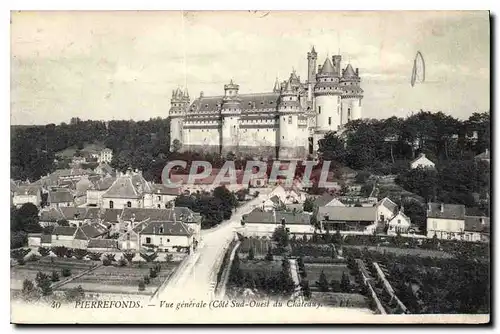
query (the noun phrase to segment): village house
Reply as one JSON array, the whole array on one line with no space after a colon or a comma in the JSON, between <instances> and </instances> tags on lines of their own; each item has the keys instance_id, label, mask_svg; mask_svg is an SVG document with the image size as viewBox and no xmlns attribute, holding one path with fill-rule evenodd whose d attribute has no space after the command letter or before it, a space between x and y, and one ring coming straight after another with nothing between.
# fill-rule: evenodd
<instances>
[{"instance_id":1,"label":"village house","mask_svg":"<svg viewBox=\"0 0 500 334\"><path fill-rule=\"evenodd\" d=\"M142 176L142 173L135 171L137 172L128 171L128 172L117 177L113 184L102 195L103 208L139 208L143 207L143 202L144 194L153 192L150 185Z\"/></svg>"},{"instance_id":2,"label":"village house","mask_svg":"<svg viewBox=\"0 0 500 334\"><path fill-rule=\"evenodd\" d=\"M286 206L284 202L276 195L273 196L268 198L262 202L261 209L264 211L268 211L279 210L277 211L283 210Z\"/></svg>"},{"instance_id":3,"label":"village house","mask_svg":"<svg viewBox=\"0 0 500 334\"><path fill-rule=\"evenodd\" d=\"M88 206L103 207L103 203L102 196L113 184L117 178L107 175L106 176L92 183L86 192L86 198Z\"/></svg>"},{"instance_id":4,"label":"village house","mask_svg":"<svg viewBox=\"0 0 500 334\"><path fill-rule=\"evenodd\" d=\"M151 193L144 193L144 208L168 208L172 206L173 202L177 196L181 195L181 188L174 188L161 184L151 184Z\"/></svg>"},{"instance_id":5,"label":"village house","mask_svg":"<svg viewBox=\"0 0 500 334\"><path fill-rule=\"evenodd\" d=\"M117 173L116 172L109 164L105 163L100 163L94 170L95 173L99 175L105 176L107 175L115 177Z\"/></svg>"},{"instance_id":6,"label":"village house","mask_svg":"<svg viewBox=\"0 0 500 334\"><path fill-rule=\"evenodd\" d=\"M280 211L263 211L259 209L255 209L251 212L243 216L241 222L243 233L248 236L271 236L277 227L284 225L291 234L314 233L314 228L311 224L311 215L303 213L296 213Z\"/></svg>"},{"instance_id":7,"label":"village house","mask_svg":"<svg viewBox=\"0 0 500 334\"><path fill-rule=\"evenodd\" d=\"M12 200L12 204L18 208L27 203L31 203L39 207L40 207L42 200L42 190L40 186L32 185L25 186L19 186L15 191Z\"/></svg>"},{"instance_id":8,"label":"village house","mask_svg":"<svg viewBox=\"0 0 500 334\"><path fill-rule=\"evenodd\" d=\"M412 161L410 163L410 168L412 169L421 168L430 169L434 169L435 168L435 164L422 153L420 153L418 157Z\"/></svg>"},{"instance_id":9,"label":"village house","mask_svg":"<svg viewBox=\"0 0 500 334\"><path fill-rule=\"evenodd\" d=\"M374 233L372 232L380 226L377 223L377 207L351 207L329 206L319 207L316 214L316 219L320 226L321 230L338 231L352 231L368 233Z\"/></svg>"},{"instance_id":10,"label":"village house","mask_svg":"<svg viewBox=\"0 0 500 334\"><path fill-rule=\"evenodd\" d=\"M95 252L103 253L110 252L115 252L119 250L118 247L118 240L114 239L90 239L87 248L88 251Z\"/></svg>"},{"instance_id":11,"label":"village house","mask_svg":"<svg viewBox=\"0 0 500 334\"><path fill-rule=\"evenodd\" d=\"M86 249L89 241L89 239L82 230L82 229L78 227L64 226L56 226L51 234L51 247L63 246L69 248Z\"/></svg>"},{"instance_id":12,"label":"village house","mask_svg":"<svg viewBox=\"0 0 500 334\"><path fill-rule=\"evenodd\" d=\"M65 216L62 213L59 208L47 208L45 209L40 211L39 216L39 223L42 227L53 226L57 225L57 221L65 220Z\"/></svg>"},{"instance_id":13,"label":"village house","mask_svg":"<svg viewBox=\"0 0 500 334\"><path fill-rule=\"evenodd\" d=\"M314 207L316 208L324 206L346 206L337 197L333 195L328 193L324 193L324 194L316 198L313 203Z\"/></svg>"},{"instance_id":14,"label":"village house","mask_svg":"<svg viewBox=\"0 0 500 334\"><path fill-rule=\"evenodd\" d=\"M74 199L73 195L69 190L65 189L59 189L55 190L49 190L47 200L47 206L51 208L63 207L67 207L74 206Z\"/></svg>"},{"instance_id":15,"label":"village house","mask_svg":"<svg viewBox=\"0 0 500 334\"><path fill-rule=\"evenodd\" d=\"M377 203L377 221L381 223L386 225L387 230L387 234L392 235L399 233L406 234L410 228L411 224L411 220L408 216L404 214L403 209L399 209L398 205L391 200L389 198L385 197Z\"/></svg>"},{"instance_id":16,"label":"village house","mask_svg":"<svg viewBox=\"0 0 500 334\"><path fill-rule=\"evenodd\" d=\"M99 154L98 162L101 163L111 163L113 156L113 152L111 149L107 148L104 148Z\"/></svg>"},{"instance_id":17,"label":"village house","mask_svg":"<svg viewBox=\"0 0 500 334\"><path fill-rule=\"evenodd\" d=\"M479 241L488 242L490 239L490 218L483 216L470 216L466 215L466 209L464 205L456 204L432 203L428 203L427 216L427 237L432 239L435 235L439 239L449 239L468 241Z\"/></svg>"}]
</instances>

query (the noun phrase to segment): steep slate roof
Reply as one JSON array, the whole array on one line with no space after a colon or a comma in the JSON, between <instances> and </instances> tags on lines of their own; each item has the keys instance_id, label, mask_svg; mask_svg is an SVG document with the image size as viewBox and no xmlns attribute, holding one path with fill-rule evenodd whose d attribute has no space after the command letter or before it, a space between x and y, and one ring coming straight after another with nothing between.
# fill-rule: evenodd
<instances>
[{"instance_id":1,"label":"steep slate roof","mask_svg":"<svg viewBox=\"0 0 500 334\"><path fill-rule=\"evenodd\" d=\"M270 212L255 210L250 213L246 215L243 215L243 218L246 223L272 224L281 224L283 217L286 224L301 225L310 225L311 216L307 214L299 213L282 212L280 211Z\"/></svg>"},{"instance_id":2,"label":"steep slate roof","mask_svg":"<svg viewBox=\"0 0 500 334\"><path fill-rule=\"evenodd\" d=\"M281 204L282 202L278 196L276 195L275 195L270 198L268 199L275 204Z\"/></svg>"},{"instance_id":3,"label":"steep slate roof","mask_svg":"<svg viewBox=\"0 0 500 334\"><path fill-rule=\"evenodd\" d=\"M42 222L57 222L58 220L62 220L66 218L58 208L50 208L49 210L41 211L40 214L40 219L38 219Z\"/></svg>"},{"instance_id":4,"label":"steep slate roof","mask_svg":"<svg viewBox=\"0 0 500 334\"><path fill-rule=\"evenodd\" d=\"M237 94L241 101L240 105L242 112L247 113L255 109L269 109L275 111L277 107L280 95L278 92L270 92L268 93L244 94ZM211 115L208 113L217 111L221 109L222 101L223 96L207 96L194 100L188 110L187 115L188 120L196 120L196 117L192 117L193 114L202 113L200 114L207 113L207 117L212 116L213 120L218 120L218 115L213 114Z\"/></svg>"},{"instance_id":5,"label":"steep slate roof","mask_svg":"<svg viewBox=\"0 0 500 334\"><path fill-rule=\"evenodd\" d=\"M188 220L192 217L193 222L196 222L196 218L194 212L188 208L182 207L176 207L173 209L139 208L124 208L121 218L124 221L130 221L133 217L135 222L139 222L144 221L148 219L151 221L169 221L174 219L174 212L176 220L180 220L184 221Z\"/></svg>"},{"instance_id":6,"label":"steep slate roof","mask_svg":"<svg viewBox=\"0 0 500 334\"><path fill-rule=\"evenodd\" d=\"M93 183L92 189L101 191L109 189L113 184L116 180L116 177L113 177L108 175L94 182Z\"/></svg>"},{"instance_id":7,"label":"steep slate roof","mask_svg":"<svg viewBox=\"0 0 500 334\"><path fill-rule=\"evenodd\" d=\"M488 217L474 216L465 216L465 226L464 230L470 232L480 232L489 233L490 231L490 218Z\"/></svg>"},{"instance_id":8,"label":"steep slate roof","mask_svg":"<svg viewBox=\"0 0 500 334\"><path fill-rule=\"evenodd\" d=\"M88 244L87 248L118 248L118 241L115 239L90 239Z\"/></svg>"},{"instance_id":9,"label":"steep slate roof","mask_svg":"<svg viewBox=\"0 0 500 334\"><path fill-rule=\"evenodd\" d=\"M104 222L109 222L113 223L114 222L118 222L118 217L120 217L123 211L123 209L105 209L104 213L101 216Z\"/></svg>"},{"instance_id":10,"label":"steep slate roof","mask_svg":"<svg viewBox=\"0 0 500 334\"><path fill-rule=\"evenodd\" d=\"M51 203L64 203L73 202L73 196L68 190L62 189L60 189L56 191L49 191L48 198L48 202Z\"/></svg>"},{"instance_id":11,"label":"steep slate roof","mask_svg":"<svg viewBox=\"0 0 500 334\"><path fill-rule=\"evenodd\" d=\"M101 213L100 208L94 207L88 207L90 208L86 208L85 219L93 219L91 220L99 219L101 215Z\"/></svg>"},{"instance_id":12,"label":"steep slate roof","mask_svg":"<svg viewBox=\"0 0 500 334\"><path fill-rule=\"evenodd\" d=\"M162 235L183 236L189 236L193 234L186 225L179 221L174 222L172 221L152 221L148 223L147 222L145 227L140 231L140 234Z\"/></svg>"},{"instance_id":13,"label":"steep slate roof","mask_svg":"<svg viewBox=\"0 0 500 334\"><path fill-rule=\"evenodd\" d=\"M332 62L331 62L329 57L327 57L321 69L320 73L323 74L333 74L334 72L334 70Z\"/></svg>"},{"instance_id":14,"label":"steep slate roof","mask_svg":"<svg viewBox=\"0 0 500 334\"><path fill-rule=\"evenodd\" d=\"M81 240L89 240L89 239L86 235L82 230L81 228L77 228L74 238L74 239Z\"/></svg>"},{"instance_id":15,"label":"steep slate roof","mask_svg":"<svg viewBox=\"0 0 500 334\"><path fill-rule=\"evenodd\" d=\"M377 203L378 206L382 205L392 212L394 215L397 211L398 207L393 201L386 197L385 197Z\"/></svg>"},{"instance_id":16,"label":"steep slate roof","mask_svg":"<svg viewBox=\"0 0 500 334\"><path fill-rule=\"evenodd\" d=\"M51 234L54 235L73 236L78 229L77 227L63 226L56 226Z\"/></svg>"},{"instance_id":17,"label":"steep slate roof","mask_svg":"<svg viewBox=\"0 0 500 334\"><path fill-rule=\"evenodd\" d=\"M461 220L465 219L465 206L458 204L450 204L432 203L428 203L427 218L431 218L452 219ZM441 205L443 205L443 212L441 212Z\"/></svg>"},{"instance_id":18,"label":"steep slate roof","mask_svg":"<svg viewBox=\"0 0 500 334\"><path fill-rule=\"evenodd\" d=\"M108 231L105 227L98 224L86 224L81 227L81 229L85 234L87 237L91 238L95 238L104 234L108 232Z\"/></svg>"},{"instance_id":19,"label":"steep slate roof","mask_svg":"<svg viewBox=\"0 0 500 334\"><path fill-rule=\"evenodd\" d=\"M319 207L317 216L319 220L324 220L326 215L328 217L327 221L368 221L372 222L376 221L377 207L347 207L327 206L324 207Z\"/></svg>"},{"instance_id":20,"label":"steep slate roof","mask_svg":"<svg viewBox=\"0 0 500 334\"><path fill-rule=\"evenodd\" d=\"M135 188L130 177L124 176L120 176L122 177L117 178L115 182L111 186L102 196L104 198L126 198L124 199L132 198L136 199L141 197L137 190Z\"/></svg>"},{"instance_id":21,"label":"steep slate roof","mask_svg":"<svg viewBox=\"0 0 500 334\"><path fill-rule=\"evenodd\" d=\"M67 220L84 220L87 210L87 208L72 207L63 207L59 208L62 213Z\"/></svg>"},{"instance_id":22,"label":"steep slate roof","mask_svg":"<svg viewBox=\"0 0 500 334\"><path fill-rule=\"evenodd\" d=\"M348 64L342 76L344 78L355 78L357 77L355 72L351 65L352 64Z\"/></svg>"}]
</instances>

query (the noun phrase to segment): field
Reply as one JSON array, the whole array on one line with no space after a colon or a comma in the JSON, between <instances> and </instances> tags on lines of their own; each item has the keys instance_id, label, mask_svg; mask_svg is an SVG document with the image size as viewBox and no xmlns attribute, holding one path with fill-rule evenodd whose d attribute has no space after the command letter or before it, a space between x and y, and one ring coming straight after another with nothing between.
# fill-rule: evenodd
<instances>
[{"instance_id":1,"label":"field","mask_svg":"<svg viewBox=\"0 0 500 334\"><path fill-rule=\"evenodd\" d=\"M144 291L139 292L138 287L138 283L147 275L149 275L149 268L154 266L154 264L143 264L140 266L134 263L132 266L117 267L113 266L102 266L82 276L71 282L60 287L60 290L67 290L81 285L84 290L89 292L110 293L130 293L151 294L169 277L170 277L179 263L171 262L169 263L161 263L161 270L156 278L150 278L150 282Z\"/></svg>"},{"instance_id":2,"label":"field","mask_svg":"<svg viewBox=\"0 0 500 334\"><path fill-rule=\"evenodd\" d=\"M388 253L392 253L395 255L407 255L423 257L448 258L453 258L453 254L448 253L443 251L435 250L424 249L412 248L398 248L394 247L374 246L364 246L348 245L344 245L343 248L355 248L361 250L366 248L370 251L384 252Z\"/></svg>"},{"instance_id":3,"label":"field","mask_svg":"<svg viewBox=\"0 0 500 334\"><path fill-rule=\"evenodd\" d=\"M38 261L32 262L27 262L23 265L18 265L11 268L11 289L21 289L23 281L27 279L34 281L36 274L40 271L47 274L51 274L53 270L57 271L62 280L61 270L67 268L71 269L71 276L77 275L91 268L95 265L100 263L100 262L63 258L51 258L43 258Z\"/></svg>"},{"instance_id":4,"label":"field","mask_svg":"<svg viewBox=\"0 0 500 334\"><path fill-rule=\"evenodd\" d=\"M356 280L350 274L349 270L345 264L340 264L306 263L305 268L307 275L306 280L309 280L309 284L312 290L316 288L315 282L318 281L321 273L323 271L327 278L328 282L335 281L340 281L342 277L343 272L349 275L350 280L353 285Z\"/></svg>"}]
</instances>

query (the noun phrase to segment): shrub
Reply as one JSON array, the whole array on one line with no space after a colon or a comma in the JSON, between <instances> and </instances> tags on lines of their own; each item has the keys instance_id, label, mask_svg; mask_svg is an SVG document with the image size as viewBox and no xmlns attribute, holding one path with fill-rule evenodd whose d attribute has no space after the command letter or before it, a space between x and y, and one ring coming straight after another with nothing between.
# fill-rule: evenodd
<instances>
[{"instance_id":1,"label":"shrub","mask_svg":"<svg viewBox=\"0 0 500 334\"><path fill-rule=\"evenodd\" d=\"M150 268L150 272L149 276L152 278L158 277L157 276L157 272L154 268Z\"/></svg>"},{"instance_id":2,"label":"shrub","mask_svg":"<svg viewBox=\"0 0 500 334\"><path fill-rule=\"evenodd\" d=\"M64 277L68 277L72 275L70 274L72 274L70 269L69 268L65 268L61 270L63 278Z\"/></svg>"},{"instance_id":3,"label":"shrub","mask_svg":"<svg viewBox=\"0 0 500 334\"><path fill-rule=\"evenodd\" d=\"M115 258L115 254L105 254L104 257L111 262L111 263L116 261Z\"/></svg>"},{"instance_id":4,"label":"shrub","mask_svg":"<svg viewBox=\"0 0 500 334\"><path fill-rule=\"evenodd\" d=\"M265 260L268 261L272 261L273 259L272 249L270 246L268 249L267 255L266 253Z\"/></svg>"},{"instance_id":5,"label":"shrub","mask_svg":"<svg viewBox=\"0 0 500 334\"><path fill-rule=\"evenodd\" d=\"M32 253L31 256L30 254L26 260L31 262L35 262L39 260L40 260L41 257L36 255L37 254Z\"/></svg>"},{"instance_id":6,"label":"shrub","mask_svg":"<svg viewBox=\"0 0 500 334\"><path fill-rule=\"evenodd\" d=\"M254 260L255 256L253 247L252 246L249 250L248 256L248 260Z\"/></svg>"},{"instance_id":7,"label":"shrub","mask_svg":"<svg viewBox=\"0 0 500 334\"><path fill-rule=\"evenodd\" d=\"M91 260L96 261L100 261L101 259L102 253L96 252L89 252L88 255L89 256Z\"/></svg>"},{"instance_id":8,"label":"shrub","mask_svg":"<svg viewBox=\"0 0 500 334\"><path fill-rule=\"evenodd\" d=\"M142 280L141 280L138 285L139 292L140 291L144 291L145 289L145 282Z\"/></svg>"},{"instance_id":9,"label":"shrub","mask_svg":"<svg viewBox=\"0 0 500 334\"><path fill-rule=\"evenodd\" d=\"M27 262L25 260L21 258L22 259L18 259L17 261L18 265L23 265Z\"/></svg>"},{"instance_id":10,"label":"shrub","mask_svg":"<svg viewBox=\"0 0 500 334\"><path fill-rule=\"evenodd\" d=\"M19 262L19 260L23 260L30 251L29 249L16 249L11 251L11 257Z\"/></svg>"},{"instance_id":11,"label":"shrub","mask_svg":"<svg viewBox=\"0 0 500 334\"><path fill-rule=\"evenodd\" d=\"M158 263L155 267L155 269L157 273L161 272L161 264Z\"/></svg>"},{"instance_id":12,"label":"shrub","mask_svg":"<svg viewBox=\"0 0 500 334\"><path fill-rule=\"evenodd\" d=\"M150 279L148 275L145 275L144 278L144 282L146 285L150 283Z\"/></svg>"},{"instance_id":13,"label":"shrub","mask_svg":"<svg viewBox=\"0 0 500 334\"><path fill-rule=\"evenodd\" d=\"M67 249L65 256L68 258L72 258L74 254L74 250L72 249Z\"/></svg>"},{"instance_id":14,"label":"shrub","mask_svg":"<svg viewBox=\"0 0 500 334\"><path fill-rule=\"evenodd\" d=\"M58 257L65 257L69 249L63 246L58 246L56 247L52 247L52 252Z\"/></svg>"},{"instance_id":15,"label":"shrub","mask_svg":"<svg viewBox=\"0 0 500 334\"><path fill-rule=\"evenodd\" d=\"M149 254L145 253L141 253L140 255L145 261L149 263L149 262L153 262L158 256L157 252Z\"/></svg>"},{"instance_id":16,"label":"shrub","mask_svg":"<svg viewBox=\"0 0 500 334\"><path fill-rule=\"evenodd\" d=\"M112 263L108 258L104 258L102 261L103 265L106 266L110 266Z\"/></svg>"},{"instance_id":17,"label":"shrub","mask_svg":"<svg viewBox=\"0 0 500 334\"><path fill-rule=\"evenodd\" d=\"M25 279L23 282L23 286L22 291L23 295L28 295L34 292L35 290L35 286L33 282L31 280Z\"/></svg>"},{"instance_id":18,"label":"shrub","mask_svg":"<svg viewBox=\"0 0 500 334\"><path fill-rule=\"evenodd\" d=\"M85 293L81 285L78 286L78 287L65 291L65 297L66 301L71 302L79 301L85 298Z\"/></svg>"},{"instance_id":19,"label":"shrub","mask_svg":"<svg viewBox=\"0 0 500 334\"><path fill-rule=\"evenodd\" d=\"M44 247L40 247L39 246L38 251L42 257L48 256L50 253L50 249Z\"/></svg>"},{"instance_id":20,"label":"shrub","mask_svg":"<svg viewBox=\"0 0 500 334\"><path fill-rule=\"evenodd\" d=\"M127 263L131 263L134 257L135 257L135 253L129 252L125 252L124 254L123 252L123 257L129 262Z\"/></svg>"},{"instance_id":21,"label":"shrub","mask_svg":"<svg viewBox=\"0 0 500 334\"><path fill-rule=\"evenodd\" d=\"M58 272L54 270L55 271L52 271L51 281L54 282L60 281L59 280L59 276Z\"/></svg>"},{"instance_id":22,"label":"shrub","mask_svg":"<svg viewBox=\"0 0 500 334\"><path fill-rule=\"evenodd\" d=\"M128 263L126 259L122 258L118 261L118 266L123 267L127 265Z\"/></svg>"},{"instance_id":23,"label":"shrub","mask_svg":"<svg viewBox=\"0 0 500 334\"><path fill-rule=\"evenodd\" d=\"M77 259L81 260L85 258L85 256L87 256L89 252L87 250L83 249L77 249L75 250L74 251L74 255Z\"/></svg>"},{"instance_id":24,"label":"shrub","mask_svg":"<svg viewBox=\"0 0 500 334\"><path fill-rule=\"evenodd\" d=\"M173 255L171 254L167 254L166 256L166 260L167 264L168 262L172 262L173 260Z\"/></svg>"}]
</instances>

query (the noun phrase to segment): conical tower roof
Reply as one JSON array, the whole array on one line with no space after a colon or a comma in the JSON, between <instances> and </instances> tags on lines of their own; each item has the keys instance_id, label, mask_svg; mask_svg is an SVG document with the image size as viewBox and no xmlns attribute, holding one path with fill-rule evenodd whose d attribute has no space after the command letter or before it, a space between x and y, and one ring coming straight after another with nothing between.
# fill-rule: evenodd
<instances>
[{"instance_id":1,"label":"conical tower roof","mask_svg":"<svg viewBox=\"0 0 500 334\"><path fill-rule=\"evenodd\" d=\"M288 92L293 92L293 90L291 80L288 80L285 87L285 91Z\"/></svg>"},{"instance_id":2,"label":"conical tower roof","mask_svg":"<svg viewBox=\"0 0 500 334\"><path fill-rule=\"evenodd\" d=\"M277 77L276 79L273 90L275 92L279 92L280 90L280 85Z\"/></svg>"},{"instance_id":3,"label":"conical tower roof","mask_svg":"<svg viewBox=\"0 0 500 334\"><path fill-rule=\"evenodd\" d=\"M346 68L343 73L343 78L352 78L356 77L356 74L354 70L351 65L352 64L348 64Z\"/></svg>"},{"instance_id":4,"label":"conical tower roof","mask_svg":"<svg viewBox=\"0 0 500 334\"><path fill-rule=\"evenodd\" d=\"M327 57L321 69L321 73L323 74L327 74L331 73L332 74L334 73L334 69L332 64L329 58L330 57Z\"/></svg>"},{"instance_id":5,"label":"conical tower roof","mask_svg":"<svg viewBox=\"0 0 500 334\"><path fill-rule=\"evenodd\" d=\"M189 93L187 87L184 92L184 96L187 97L189 97Z\"/></svg>"}]
</instances>

